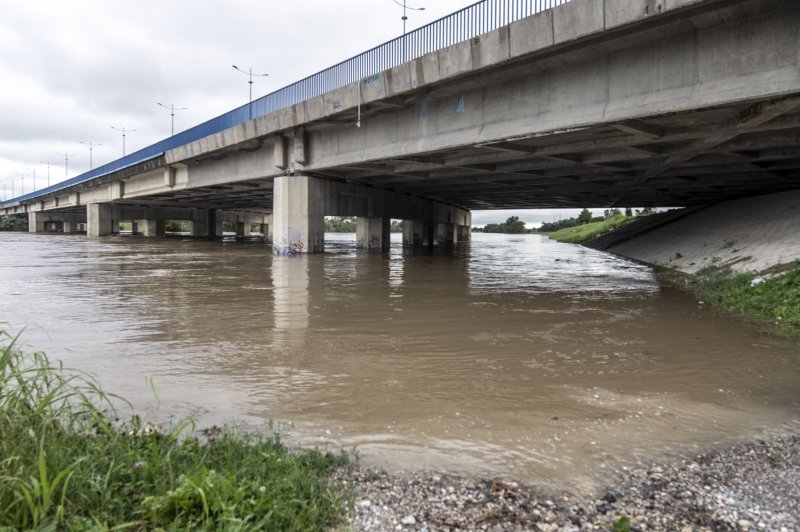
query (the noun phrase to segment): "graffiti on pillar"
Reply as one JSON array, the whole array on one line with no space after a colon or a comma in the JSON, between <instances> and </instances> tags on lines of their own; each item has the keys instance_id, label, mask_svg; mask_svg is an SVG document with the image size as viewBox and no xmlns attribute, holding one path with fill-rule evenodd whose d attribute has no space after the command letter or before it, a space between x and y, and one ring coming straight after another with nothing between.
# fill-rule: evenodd
<instances>
[{"instance_id":1,"label":"graffiti on pillar","mask_svg":"<svg viewBox=\"0 0 800 532\"><path fill-rule=\"evenodd\" d=\"M357 239L356 246L357 249L363 249L365 246L365 241L363 237Z\"/></svg>"},{"instance_id":2,"label":"graffiti on pillar","mask_svg":"<svg viewBox=\"0 0 800 532\"><path fill-rule=\"evenodd\" d=\"M304 245L304 241L302 232L296 231L290 231L289 238L283 238L278 241L273 243L273 249L274 253L288 256L297 254L301 254L305 252Z\"/></svg>"},{"instance_id":3,"label":"graffiti on pillar","mask_svg":"<svg viewBox=\"0 0 800 532\"><path fill-rule=\"evenodd\" d=\"M367 249L372 250L381 248L381 238L377 236L372 236L369 240L367 245Z\"/></svg>"}]
</instances>

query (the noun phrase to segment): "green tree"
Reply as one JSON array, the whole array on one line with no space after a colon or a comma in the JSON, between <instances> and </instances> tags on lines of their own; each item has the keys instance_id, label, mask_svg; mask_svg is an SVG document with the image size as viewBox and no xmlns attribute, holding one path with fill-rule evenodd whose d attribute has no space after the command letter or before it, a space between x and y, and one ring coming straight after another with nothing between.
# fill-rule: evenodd
<instances>
[{"instance_id":1,"label":"green tree","mask_svg":"<svg viewBox=\"0 0 800 532\"><path fill-rule=\"evenodd\" d=\"M588 208L584 208L579 215L577 219L580 224L585 224L590 222L592 218L592 214L590 210Z\"/></svg>"},{"instance_id":2,"label":"green tree","mask_svg":"<svg viewBox=\"0 0 800 532\"><path fill-rule=\"evenodd\" d=\"M356 232L356 217L326 217L325 222L325 232L352 233Z\"/></svg>"},{"instance_id":3,"label":"green tree","mask_svg":"<svg viewBox=\"0 0 800 532\"><path fill-rule=\"evenodd\" d=\"M500 225L505 226L503 232L511 234L518 234L526 232L525 222L521 221L517 216L509 217L505 223Z\"/></svg>"},{"instance_id":4,"label":"green tree","mask_svg":"<svg viewBox=\"0 0 800 532\"><path fill-rule=\"evenodd\" d=\"M23 231L27 230L27 219L14 216L0 216L0 231Z\"/></svg>"}]
</instances>

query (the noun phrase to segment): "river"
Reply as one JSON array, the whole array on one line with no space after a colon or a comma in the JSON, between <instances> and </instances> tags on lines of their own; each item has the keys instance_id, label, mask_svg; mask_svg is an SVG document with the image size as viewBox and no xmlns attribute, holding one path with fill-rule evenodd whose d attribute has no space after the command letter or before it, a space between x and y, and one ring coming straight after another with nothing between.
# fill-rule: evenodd
<instances>
[{"instance_id":1,"label":"river","mask_svg":"<svg viewBox=\"0 0 800 532\"><path fill-rule=\"evenodd\" d=\"M620 466L682 454L763 434L796 431L800 422L800 346L708 308L689 295L659 285L650 268L605 253L554 242L537 235L473 235L472 243L430 250L404 250L395 233L388 254L355 251L355 235L327 234L325 254L289 257L272 255L270 243L117 237L97 240L76 236L0 233L0 318L28 350L42 350L70 366L95 374L104 388L128 398L141 413L163 422L191 414L201 427L236 420L255 427L274 419L293 443L357 450L364 464L390 470L424 470L510 478L531 483L577 489L600 485Z\"/></svg>"}]
</instances>

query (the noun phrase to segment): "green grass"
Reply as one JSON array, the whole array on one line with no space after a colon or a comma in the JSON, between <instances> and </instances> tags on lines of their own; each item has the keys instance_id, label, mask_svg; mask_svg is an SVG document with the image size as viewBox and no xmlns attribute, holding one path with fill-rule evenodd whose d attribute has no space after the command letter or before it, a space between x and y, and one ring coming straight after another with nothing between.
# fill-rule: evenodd
<instances>
[{"instance_id":1,"label":"green grass","mask_svg":"<svg viewBox=\"0 0 800 532\"><path fill-rule=\"evenodd\" d=\"M757 279L763 279L756 273L733 273L729 268L707 268L694 275L688 275L672 271L660 271L659 276L664 283L692 292L704 303L766 323L781 333L793 337L800 337L800 262L795 262L784 273L753 283Z\"/></svg>"},{"instance_id":2,"label":"green grass","mask_svg":"<svg viewBox=\"0 0 800 532\"><path fill-rule=\"evenodd\" d=\"M550 238L560 242L578 244L588 241L602 234L617 228L636 218L632 216L616 215L602 221L589 223L573 227L562 229L549 234Z\"/></svg>"},{"instance_id":3,"label":"green grass","mask_svg":"<svg viewBox=\"0 0 800 532\"><path fill-rule=\"evenodd\" d=\"M309 450L291 451L273 433L254 434L235 429L212 427L196 434L190 420L167 432L134 416L124 423L117 420L112 404L120 401L102 391L89 376L54 365L43 353L23 354L12 340L3 333L0 351L0 529L80 530L97 529L317 530L342 524L349 495L330 479L335 470L351 465L348 456Z\"/></svg>"}]
</instances>

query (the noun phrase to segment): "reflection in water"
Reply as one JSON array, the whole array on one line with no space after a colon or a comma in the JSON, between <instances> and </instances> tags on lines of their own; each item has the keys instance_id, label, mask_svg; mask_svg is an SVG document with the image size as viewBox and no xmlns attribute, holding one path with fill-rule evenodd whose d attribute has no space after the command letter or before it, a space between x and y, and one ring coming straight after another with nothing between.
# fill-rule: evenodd
<instances>
[{"instance_id":1,"label":"reflection in water","mask_svg":"<svg viewBox=\"0 0 800 532\"><path fill-rule=\"evenodd\" d=\"M352 235L327 235L326 254L303 257L273 256L269 243L120 238L89 241L82 237L1 234L0 283L5 319L15 331L27 326L22 342L97 374L105 387L127 397L152 417L195 414L204 424L238 418L257 425L268 419L295 421L298 442L358 448L364 462L388 468L422 468L509 477L576 487L604 480L610 467L770 431L786 430L798 421L800 358L796 345L770 338L738 321L698 307L689 296L659 288L649 268L591 250L552 242L538 236L474 235L471 245L408 251L395 239L388 254L357 253ZM157 402L144 379L153 375L161 402Z\"/></svg>"}]
</instances>

